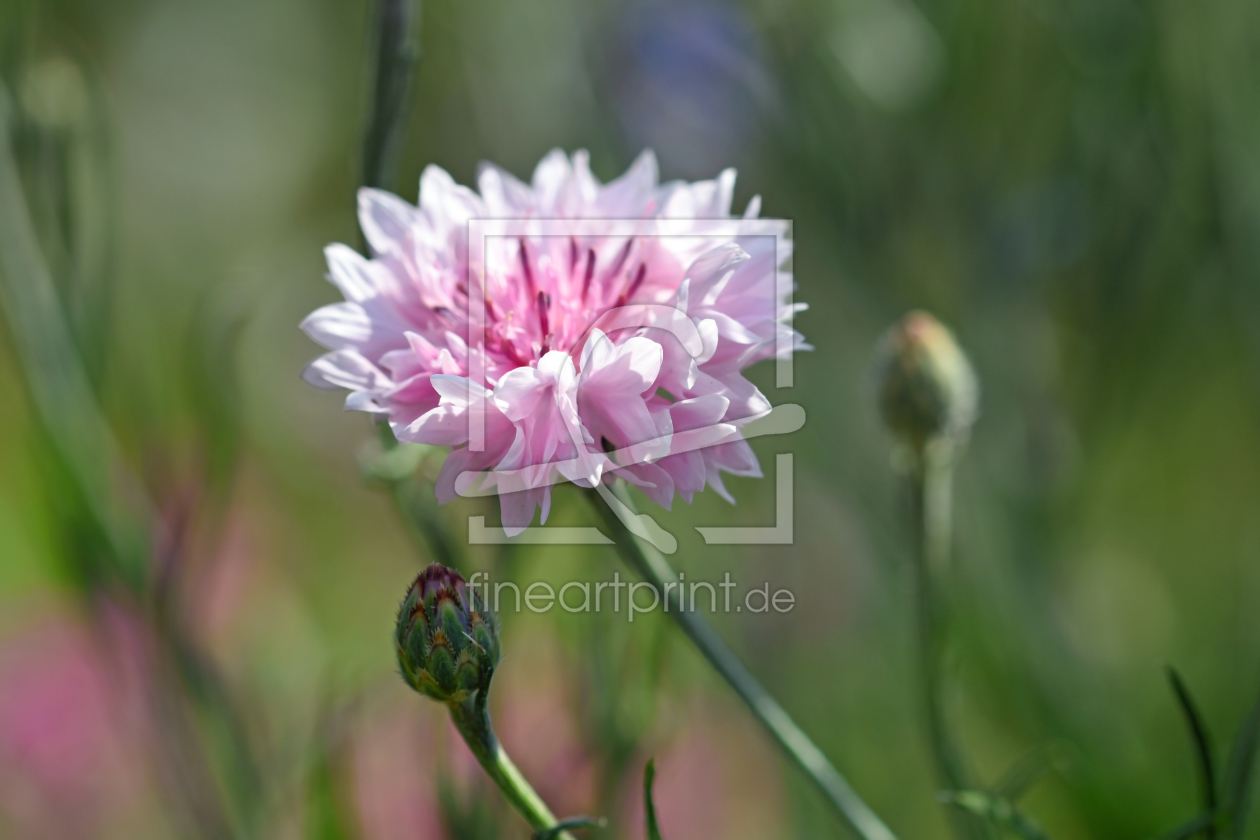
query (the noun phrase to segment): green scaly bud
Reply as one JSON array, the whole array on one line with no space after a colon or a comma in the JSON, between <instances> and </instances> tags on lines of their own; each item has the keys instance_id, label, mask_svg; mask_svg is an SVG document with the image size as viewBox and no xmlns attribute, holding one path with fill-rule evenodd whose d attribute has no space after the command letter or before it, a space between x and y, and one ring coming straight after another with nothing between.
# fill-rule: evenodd
<instances>
[{"instance_id":1,"label":"green scaly bud","mask_svg":"<svg viewBox=\"0 0 1260 840\"><path fill-rule=\"evenodd\" d=\"M416 578L400 606L395 633L396 650L402 676L413 689L437 701L449 704L483 703L500 656L499 637L497 619L458 573L435 562Z\"/></svg>"}]
</instances>

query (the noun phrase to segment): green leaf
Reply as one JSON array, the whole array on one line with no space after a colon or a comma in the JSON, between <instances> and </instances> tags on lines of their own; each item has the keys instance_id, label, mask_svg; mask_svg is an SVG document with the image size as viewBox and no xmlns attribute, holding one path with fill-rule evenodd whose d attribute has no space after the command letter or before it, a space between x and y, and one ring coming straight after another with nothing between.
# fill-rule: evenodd
<instances>
[{"instance_id":1,"label":"green leaf","mask_svg":"<svg viewBox=\"0 0 1260 840\"><path fill-rule=\"evenodd\" d=\"M1215 776L1215 763L1212 746L1206 727L1186 685L1174 668L1168 665L1167 672L1170 682L1187 721L1196 750L1202 793L1203 806L1206 814L1215 814L1217 810L1217 794ZM1204 830L1206 837L1210 840L1215 837L1215 825L1210 821Z\"/></svg>"},{"instance_id":2,"label":"green leaf","mask_svg":"<svg viewBox=\"0 0 1260 840\"><path fill-rule=\"evenodd\" d=\"M979 791L968 790L964 791L946 791L941 793L941 801L986 819L995 825L1025 840L1050 840L1049 836L1034 822L1017 811L1010 801L999 796Z\"/></svg>"},{"instance_id":3,"label":"green leaf","mask_svg":"<svg viewBox=\"0 0 1260 840\"><path fill-rule=\"evenodd\" d=\"M1251 710L1234 739L1226 765L1223 783L1223 808L1229 816L1228 837L1242 838L1250 803L1250 797L1257 746L1260 742L1260 699Z\"/></svg>"},{"instance_id":4,"label":"green leaf","mask_svg":"<svg viewBox=\"0 0 1260 840\"><path fill-rule=\"evenodd\" d=\"M532 836L532 840L553 840L564 832L582 828L603 827L607 825L607 821L603 818L597 818L581 816L564 819L551 828L535 832Z\"/></svg>"},{"instance_id":5,"label":"green leaf","mask_svg":"<svg viewBox=\"0 0 1260 840\"><path fill-rule=\"evenodd\" d=\"M652 795L652 788L655 775L654 758L647 763L644 776L644 791L645 817L647 833L647 840L662 840L658 824L657 817Z\"/></svg>"}]
</instances>

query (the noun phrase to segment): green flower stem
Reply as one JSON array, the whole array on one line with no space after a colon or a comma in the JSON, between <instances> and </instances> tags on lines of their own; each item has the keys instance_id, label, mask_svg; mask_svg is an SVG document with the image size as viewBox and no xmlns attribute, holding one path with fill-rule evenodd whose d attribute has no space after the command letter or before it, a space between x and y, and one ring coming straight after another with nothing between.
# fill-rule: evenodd
<instances>
[{"instance_id":1,"label":"green flower stem","mask_svg":"<svg viewBox=\"0 0 1260 840\"><path fill-rule=\"evenodd\" d=\"M962 752L951 730L943 697L947 628L946 613L938 583L946 574L950 563L952 486L954 444L946 439L937 439L919 449L909 475L912 503L912 526L915 537L915 604L923 700L930 742L939 782L947 791L965 791L973 788ZM955 830L960 838L983 838L991 834L983 820L966 811L950 809Z\"/></svg>"},{"instance_id":2,"label":"green flower stem","mask_svg":"<svg viewBox=\"0 0 1260 840\"><path fill-rule=\"evenodd\" d=\"M418 479L415 474L419 466L415 461L400 465L397 472L393 474L388 467L383 475L376 475L388 488L396 508L402 518L411 528L414 534L429 551L433 559L451 568L457 568L461 566L453 537L438 510L432 483ZM388 455L399 450L400 446L387 421L378 421L376 428L381 449Z\"/></svg>"},{"instance_id":3,"label":"green flower stem","mask_svg":"<svg viewBox=\"0 0 1260 840\"><path fill-rule=\"evenodd\" d=\"M416 37L420 15L420 0L377 0L374 14L375 62L370 113L362 146L362 182L364 186L390 189L394 186L398 155L406 135L410 93L419 55L419 48Z\"/></svg>"},{"instance_id":4,"label":"green flower stem","mask_svg":"<svg viewBox=\"0 0 1260 840\"><path fill-rule=\"evenodd\" d=\"M664 588L665 580L677 580L677 576L666 559L654 546L636 537L618 513L592 490L588 494L589 500L612 533L618 550L628 565L660 592L668 608L667 613L718 673L739 696L788 756L809 777L854 834L863 840L895 840L895 836L863 801L822 752L796 724L782 707L762 686L702 614L687 610L676 587ZM618 487L617 496L634 517L634 510L624 488Z\"/></svg>"},{"instance_id":5,"label":"green flower stem","mask_svg":"<svg viewBox=\"0 0 1260 840\"><path fill-rule=\"evenodd\" d=\"M515 810L526 820L534 832L553 831L559 824L555 816L512 761L495 736L485 706L472 703L452 703L449 707L453 722L479 763ZM562 840L575 840L569 832L563 831L556 836Z\"/></svg>"}]
</instances>

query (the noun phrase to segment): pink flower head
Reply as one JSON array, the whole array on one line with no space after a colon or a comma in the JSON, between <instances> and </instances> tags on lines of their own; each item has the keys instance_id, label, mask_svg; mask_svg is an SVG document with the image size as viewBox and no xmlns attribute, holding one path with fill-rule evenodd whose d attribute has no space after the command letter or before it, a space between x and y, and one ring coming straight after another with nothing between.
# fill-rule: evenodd
<instances>
[{"instance_id":1,"label":"pink flower head","mask_svg":"<svg viewBox=\"0 0 1260 840\"><path fill-rule=\"evenodd\" d=\"M792 276L783 266L791 254L787 222L771 222L775 235L715 237L704 233L703 220L729 219L735 173L728 169L713 181L658 183L656 160L646 151L622 177L603 185L591 174L585 151L569 157L557 149L541 160L528 186L496 166L482 166L478 193L459 185L442 169L430 165L422 175L418 207L377 189L359 192L359 216L371 258L337 244L327 248L331 279L347 300L316 310L301 324L308 335L331 351L311 364L304 377L318 387L350 389L345 407L386 416L398 440L451 447L436 487L440 502L452 500L461 473L481 473L499 492L504 527L513 535L529 525L538 506L546 522L552 484L564 479L589 487L619 474L668 509L676 492L688 502L709 483L731 502L720 473L760 477L759 466L739 427L771 410L770 402L741 372L751 364L807 348L790 325ZM485 237L483 260L476 265L469 244L470 220L583 220L580 233ZM484 317L469 312L469 289L484 296ZM671 220L671 236L654 235L652 222ZM470 445L472 423L484 430L484 445ZM756 219L760 202L755 197L742 218Z\"/></svg>"}]
</instances>

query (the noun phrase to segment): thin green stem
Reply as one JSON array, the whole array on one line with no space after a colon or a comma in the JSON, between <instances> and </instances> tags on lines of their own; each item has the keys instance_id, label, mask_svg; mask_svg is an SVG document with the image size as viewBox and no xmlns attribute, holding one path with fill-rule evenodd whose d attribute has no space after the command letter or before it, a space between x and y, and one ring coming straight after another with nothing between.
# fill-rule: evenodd
<instances>
[{"instance_id":1,"label":"thin green stem","mask_svg":"<svg viewBox=\"0 0 1260 840\"><path fill-rule=\"evenodd\" d=\"M788 756L811 780L854 834L863 840L895 840L895 836L863 801L844 778L776 700L767 692L702 614L686 609L678 586L665 587L665 581L677 581L678 577L664 556L653 546L635 536L617 512L592 490L588 495L592 505L612 532L618 551L629 566L660 593L668 615L742 700ZM633 507L623 488L618 488L618 498L634 517Z\"/></svg>"},{"instance_id":2,"label":"thin green stem","mask_svg":"<svg viewBox=\"0 0 1260 840\"><path fill-rule=\"evenodd\" d=\"M946 790L955 792L973 789L962 752L951 729L943 693L948 631L946 610L939 584L948 572L951 546L953 445L945 440L937 440L922 447L917 454L909 477L912 500L912 527L915 537L915 602L921 684L929 738L939 783ZM990 834L985 823L974 815L960 810L950 810L955 829L960 838L981 838Z\"/></svg>"},{"instance_id":3,"label":"thin green stem","mask_svg":"<svg viewBox=\"0 0 1260 840\"><path fill-rule=\"evenodd\" d=\"M466 703L451 703L450 710L452 721L484 770L500 790L511 805L526 821L534 832L551 831L558 827L559 821L512 761L495 736L484 704ZM567 831L562 831L556 836L564 840L575 840Z\"/></svg>"}]
</instances>

